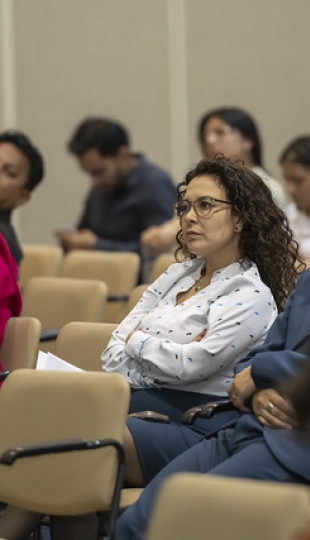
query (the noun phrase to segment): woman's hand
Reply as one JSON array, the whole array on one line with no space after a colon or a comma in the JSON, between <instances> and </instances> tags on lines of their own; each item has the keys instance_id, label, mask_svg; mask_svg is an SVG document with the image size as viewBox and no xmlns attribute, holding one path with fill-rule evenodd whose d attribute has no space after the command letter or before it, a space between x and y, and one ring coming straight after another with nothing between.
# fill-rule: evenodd
<instances>
[{"instance_id":1,"label":"woman's hand","mask_svg":"<svg viewBox=\"0 0 310 540\"><path fill-rule=\"evenodd\" d=\"M289 401L283 397L274 389L265 389L256 392L253 397L252 404L253 410L258 419L263 425L274 428L283 429L292 429L296 423L294 411Z\"/></svg>"},{"instance_id":2,"label":"woman's hand","mask_svg":"<svg viewBox=\"0 0 310 540\"><path fill-rule=\"evenodd\" d=\"M248 412L251 410L244 405L245 400L254 394L256 387L252 378L251 373L251 366L249 366L235 376L228 390L228 395L234 406L244 412Z\"/></svg>"},{"instance_id":3,"label":"woman's hand","mask_svg":"<svg viewBox=\"0 0 310 540\"><path fill-rule=\"evenodd\" d=\"M207 330L207 328L204 329L192 339L192 342L199 342L203 339L206 334Z\"/></svg>"},{"instance_id":4,"label":"woman's hand","mask_svg":"<svg viewBox=\"0 0 310 540\"><path fill-rule=\"evenodd\" d=\"M125 341L125 344L128 342L131 337L138 329L137 328L135 329L128 334Z\"/></svg>"}]
</instances>

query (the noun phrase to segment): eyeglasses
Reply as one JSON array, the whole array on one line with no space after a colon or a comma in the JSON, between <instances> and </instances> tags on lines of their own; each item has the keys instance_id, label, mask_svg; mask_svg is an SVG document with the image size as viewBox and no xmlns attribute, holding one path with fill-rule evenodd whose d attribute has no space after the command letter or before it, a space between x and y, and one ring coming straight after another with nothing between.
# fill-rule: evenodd
<instances>
[{"instance_id":1,"label":"eyeglasses","mask_svg":"<svg viewBox=\"0 0 310 540\"><path fill-rule=\"evenodd\" d=\"M203 218L208 218L210 215L213 208L217 206L216 202L228 205L232 204L231 202L222 200L211 197L200 197L192 202L186 199L180 200L175 205L176 216L181 220L190 210L193 207L197 216Z\"/></svg>"},{"instance_id":2,"label":"eyeglasses","mask_svg":"<svg viewBox=\"0 0 310 540\"><path fill-rule=\"evenodd\" d=\"M209 131L208 131L207 127L203 134L204 139L206 140L210 137L222 138L234 132L236 130L230 126L226 125L225 126L216 128Z\"/></svg>"}]
</instances>

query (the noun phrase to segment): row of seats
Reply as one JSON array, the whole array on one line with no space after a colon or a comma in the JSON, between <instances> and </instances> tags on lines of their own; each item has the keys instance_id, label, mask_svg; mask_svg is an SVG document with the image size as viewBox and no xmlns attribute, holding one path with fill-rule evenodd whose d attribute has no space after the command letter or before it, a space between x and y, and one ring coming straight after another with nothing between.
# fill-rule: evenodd
<instances>
[{"instance_id":1,"label":"row of seats","mask_svg":"<svg viewBox=\"0 0 310 540\"><path fill-rule=\"evenodd\" d=\"M124 252L111 252L99 251L77 250L64 254L60 246L49 245L23 244L23 250L24 256L20 264L19 279L22 290L30 278L40 276L53 277L51 276L70 277L96 279L104 281L109 285L109 295L119 295L126 294L137 284L139 275L139 266L140 260L138 255L134 253ZM173 253L166 253L158 256L154 263L149 281L152 282L173 262L174 257Z\"/></svg>"},{"instance_id":2,"label":"row of seats","mask_svg":"<svg viewBox=\"0 0 310 540\"><path fill-rule=\"evenodd\" d=\"M61 330L55 342L54 353L59 357L88 372L102 372L100 356L111 336L112 331L116 328L117 324L82 322L67 323ZM40 339L42 326L40 321L34 317L11 317L6 326L4 337L0 351L0 355L4 370L11 372L17 369L35 369L37 361L38 351L43 348ZM140 490L129 489L122 492L121 507L124 508L133 502L140 495Z\"/></svg>"},{"instance_id":3,"label":"row of seats","mask_svg":"<svg viewBox=\"0 0 310 540\"><path fill-rule=\"evenodd\" d=\"M136 253L122 253L76 250L64 255L60 247L56 246L32 245L23 245L24 257L20 265L19 280L23 295L29 294L27 290L33 278L41 277L40 288L43 289L44 278L52 278L94 280L104 282L107 288L107 296L104 317L98 318L100 314L92 320L111 321L119 322L130 292L138 283L140 259ZM34 312L30 313L27 308L26 314L37 316ZM80 320L91 320L84 318Z\"/></svg>"},{"instance_id":4,"label":"row of seats","mask_svg":"<svg viewBox=\"0 0 310 540\"><path fill-rule=\"evenodd\" d=\"M19 375L11 374L0 393L0 429L2 434L0 447L0 500L31 510L49 514L72 515L101 510L107 512L114 508L108 536L113 536L114 519L119 510L134 502L141 490L121 489L122 469L114 452L104 449L102 440L111 439L121 444L128 406L129 387L121 376L108 374L82 377L77 374L41 372L33 377L36 370L20 370ZM294 534L307 523L309 516L309 491L307 487L191 474L181 474L171 478L162 487L150 522L147 540L167 540L172 538L202 540L207 536L213 540L292 540ZM56 353L64 359L89 372L101 372L100 353L107 343L116 324L72 322L64 326L56 341ZM38 348L41 323L35 319L19 317L9 319L0 353L5 369L34 368ZM8 460L15 461L16 455L24 456L22 450L3 453L12 447L23 447L26 440L28 445L25 453L34 454L43 450L47 455L39 459L20 459L13 467L3 464ZM59 441L66 442L66 452L54 455ZM79 451L85 446L98 448L89 453ZM75 449L74 459L66 453L68 449ZM60 420L69 416L73 421ZM112 488L116 479L117 489Z\"/></svg>"},{"instance_id":5,"label":"row of seats","mask_svg":"<svg viewBox=\"0 0 310 540\"><path fill-rule=\"evenodd\" d=\"M23 316L33 316L41 320L44 330L61 327L71 320L77 320L99 322L120 322L133 306L136 300L146 287L136 288L139 274L139 256L134 253L119 253L96 251L75 250L66 255L62 255L62 251L58 246L24 245L24 257L20 269L20 282L23 293ZM173 260L173 253L160 256L154 266L152 280L165 270Z\"/></svg>"}]
</instances>

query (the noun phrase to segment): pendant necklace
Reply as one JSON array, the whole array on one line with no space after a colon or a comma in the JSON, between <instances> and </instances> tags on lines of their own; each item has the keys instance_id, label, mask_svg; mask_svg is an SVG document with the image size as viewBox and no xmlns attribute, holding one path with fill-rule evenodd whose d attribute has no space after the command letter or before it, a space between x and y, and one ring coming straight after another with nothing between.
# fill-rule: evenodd
<instances>
[{"instance_id":1,"label":"pendant necklace","mask_svg":"<svg viewBox=\"0 0 310 540\"><path fill-rule=\"evenodd\" d=\"M195 292L197 292L203 288L203 285L201 284L199 284L195 286Z\"/></svg>"},{"instance_id":2,"label":"pendant necklace","mask_svg":"<svg viewBox=\"0 0 310 540\"><path fill-rule=\"evenodd\" d=\"M197 292L206 286L208 285L202 285L202 281L206 274L206 270L205 268L203 272L202 270L202 273L197 283L196 284L195 288L195 292Z\"/></svg>"}]
</instances>

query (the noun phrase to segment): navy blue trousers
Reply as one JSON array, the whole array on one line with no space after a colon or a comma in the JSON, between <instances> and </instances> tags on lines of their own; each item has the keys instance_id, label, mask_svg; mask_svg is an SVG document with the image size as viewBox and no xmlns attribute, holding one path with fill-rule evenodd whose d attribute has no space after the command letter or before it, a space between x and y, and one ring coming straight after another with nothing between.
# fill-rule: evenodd
<instances>
[{"instance_id":1,"label":"navy blue trousers","mask_svg":"<svg viewBox=\"0 0 310 540\"><path fill-rule=\"evenodd\" d=\"M164 480L172 474L179 472L186 472L205 473L223 476L298 483L307 483L303 479L288 470L273 456L264 439L264 427L251 415L244 415L237 423L235 427L227 428L218 432L215 436L203 440L176 458L159 473L154 478L143 491L142 495L136 503L125 510L123 514L118 518L116 526L116 540L142 540L145 536L148 521L159 488Z\"/></svg>"}]
</instances>

